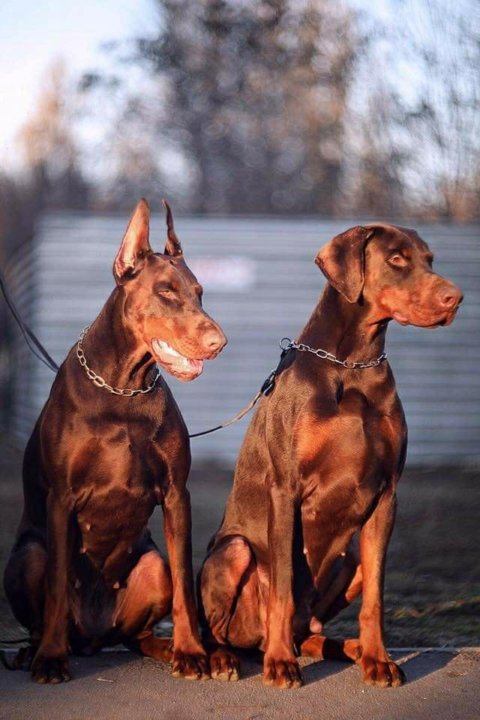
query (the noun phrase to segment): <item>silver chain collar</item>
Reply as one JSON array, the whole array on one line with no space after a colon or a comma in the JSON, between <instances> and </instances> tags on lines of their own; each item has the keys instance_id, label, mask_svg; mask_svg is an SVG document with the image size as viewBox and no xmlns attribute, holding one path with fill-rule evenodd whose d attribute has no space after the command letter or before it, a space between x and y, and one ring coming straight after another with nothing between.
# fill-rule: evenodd
<instances>
[{"instance_id":1,"label":"silver chain collar","mask_svg":"<svg viewBox=\"0 0 480 720\"><path fill-rule=\"evenodd\" d=\"M147 394L153 390L161 374L160 370L157 366L155 377L152 382L147 388L141 389L121 389L110 386L104 379L89 368L83 351L82 342L90 327L89 325L82 330L77 343L76 354L80 364L85 370L88 377L97 387L106 389L106 390L115 395L127 397L131 397L140 394Z\"/></svg>"},{"instance_id":2,"label":"silver chain collar","mask_svg":"<svg viewBox=\"0 0 480 720\"><path fill-rule=\"evenodd\" d=\"M322 359L324 359L337 364L345 368L353 370L356 369L364 369L376 367L387 359L387 355L384 351L378 358L369 361L361 362L352 362L348 360L340 360L333 354L321 348L314 349L303 343L297 343L288 338L283 338L280 343L280 346L283 351L287 351L291 349L295 349L301 352L309 352Z\"/></svg>"}]
</instances>

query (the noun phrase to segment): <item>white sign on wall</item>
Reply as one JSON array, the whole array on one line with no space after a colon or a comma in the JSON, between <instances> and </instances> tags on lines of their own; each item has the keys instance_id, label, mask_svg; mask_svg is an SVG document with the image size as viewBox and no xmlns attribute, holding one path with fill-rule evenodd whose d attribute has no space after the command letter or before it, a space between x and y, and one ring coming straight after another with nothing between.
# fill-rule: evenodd
<instances>
[{"instance_id":1,"label":"white sign on wall","mask_svg":"<svg viewBox=\"0 0 480 720\"><path fill-rule=\"evenodd\" d=\"M226 257L211 257L193 258L188 261L189 266L197 278L208 291L237 292L242 292L247 290L255 284L257 272L257 265L256 261L250 258L239 256L230 256Z\"/></svg>"}]
</instances>

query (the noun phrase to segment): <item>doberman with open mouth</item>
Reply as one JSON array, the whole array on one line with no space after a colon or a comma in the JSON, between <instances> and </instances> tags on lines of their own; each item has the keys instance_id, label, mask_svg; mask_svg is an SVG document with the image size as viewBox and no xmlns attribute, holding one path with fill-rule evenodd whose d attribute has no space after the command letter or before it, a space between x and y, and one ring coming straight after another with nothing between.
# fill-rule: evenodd
<instances>
[{"instance_id":1,"label":"doberman with open mouth","mask_svg":"<svg viewBox=\"0 0 480 720\"><path fill-rule=\"evenodd\" d=\"M168 236L164 253L153 253L149 243L149 206L141 199L133 214L112 268L117 285L96 320L69 353L61 367L24 453L24 509L16 540L5 573L5 587L14 615L30 631L31 645L18 653L13 666L30 668L35 682L58 683L70 679L68 651L90 654L107 645L121 643L152 658L172 660L174 675L197 679L209 675L208 660L199 636L192 579L190 502L186 484L190 466L189 440L185 423L158 366L185 382L201 374L204 360L214 358L227 343L221 328L202 309L202 288L185 263L169 206L166 202ZM162 505L170 568L161 556L146 526L157 504ZM174 618L173 642L153 636L153 626L171 610Z\"/></svg>"}]
</instances>

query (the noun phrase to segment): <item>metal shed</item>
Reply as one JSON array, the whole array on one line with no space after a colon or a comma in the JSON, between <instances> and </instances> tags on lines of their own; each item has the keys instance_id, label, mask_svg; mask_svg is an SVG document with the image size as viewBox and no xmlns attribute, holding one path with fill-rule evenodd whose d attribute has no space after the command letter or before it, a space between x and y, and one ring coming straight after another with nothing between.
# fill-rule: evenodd
<instances>
[{"instance_id":1,"label":"metal shed","mask_svg":"<svg viewBox=\"0 0 480 720\"><path fill-rule=\"evenodd\" d=\"M204 307L223 327L230 342L219 358L206 365L202 377L187 385L168 379L192 433L228 419L247 403L279 358L278 341L284 336L295 337L308 319L325 281L312 260L321 244L356 222L312 219L230 218L180 218L176 224L187 261L205 287ZM405 409L410 435L408 462L414 465L479 463L480 457L480 376L477 370L480 342L480 240L477 226L415 225L436 255L435 269L458 283L466 295L454 325L434 331L400 327L392 323L387 335L387 349ZM112 263L127 223L128 217L80 215L65 213L46 215L32 250L16 254L6 271L13 294L22 313L54 358L60 363L84 326L92 321L113 288ZM13 425L15 434L25 440L47 396L52 379L51 373L29 354L20 335L16 347L17 366ZM191 441L194 457L235 460L248 418L229 429ZM165 234L163 215L152 217L151 243L155 250L163 250Z\"/></svg>"}]
</instances>

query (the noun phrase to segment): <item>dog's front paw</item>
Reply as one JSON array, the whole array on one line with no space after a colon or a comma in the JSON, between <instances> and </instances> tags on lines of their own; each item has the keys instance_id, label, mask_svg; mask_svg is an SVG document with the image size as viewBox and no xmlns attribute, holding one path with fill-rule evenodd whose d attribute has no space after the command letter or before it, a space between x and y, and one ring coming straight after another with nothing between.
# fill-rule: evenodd
<instances>
[{"instance_id":1,"label":"dog's front paw","mask_svg":"<svg viewBox=\"0 0 480 720\"><path fill-rule=\"evenodd\" d=\"M239 661L236 655L230 651L224 648L217 648L210 656L210 662L211 678L226 681L237 681L240 677L240 666Z\"/></svg>"},{"instance_id":2,"label":"dog's front paw","mask_svg":"<svg viewBox=\"0 0 480 720\"><path fill-rule=\"evenodd\" d=\"M37 653L32 663L31 669L32 679L36 682L42 684L55 684L69 681L71 677L69 670L69 665L67 656L53 657L47 657L41 654Z\"/></svg>"},{"instance_id":3,"label":"dog's front paw","mask_svg":"<svg viewBox=\"0 0 480 720\"><path fill-rule=\"evenodd\" d=\"M206 654L197 652L191 654L174 649L172 663L172 675L175 677L181 677L187 679L196 680L209 678L210 674L208 658Z\"/></svg>"},{"instance_id":4,"label":"dog's front paw","mask_svg":"<svg viewBox=\"0 0 480 720\"><path fill-rule=\"evenodd\" d=\"M389 658L383 661L371 656L362 656L358 662L363 671L363 682L369 685L381 687L400 687L406 680L405 674L401 668Z\"/></svg>"},{"instance_id":5,"label":"dog's front paw","mask_svg":"<svg viewBox=\"0 0 480 720\"><path fill-rule=\"evenodd\" d=\"M266 655L264 659L263 678L263 683L266 685L284 689L292 689L301 687L303 683L302 675L298 664L295 659L278 659L270 657Z\"/></svg>"}]
</instances>

